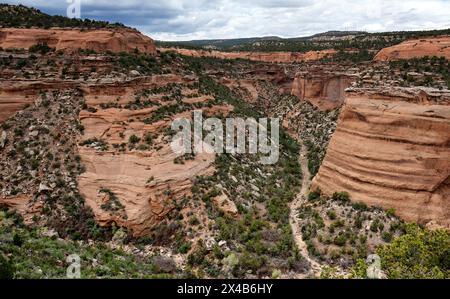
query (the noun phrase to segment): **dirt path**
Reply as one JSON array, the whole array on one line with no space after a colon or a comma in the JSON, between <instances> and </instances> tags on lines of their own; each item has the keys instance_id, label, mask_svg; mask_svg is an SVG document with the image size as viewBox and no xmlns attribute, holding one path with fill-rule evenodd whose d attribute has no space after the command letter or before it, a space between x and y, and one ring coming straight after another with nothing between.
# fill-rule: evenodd
<instances>
[{"instance_id":1,"label":"dirt path","mask_svg":"<svg viewBox=\"0 0 450 299\"><path fill-rule=\"evenodd\" d=\"M310 263L311 267L311 272L314 276L318 276L321 272L321 265L310 257L307 248L307 246L303 240L298 218L297 215L297 210L306 200L308 195L308 191L311 183L311 176L308 167L307 154L307 150L302 141L297 139L300 145L300 153L299 160L301 167L303 179L300 193L297 196L290 204L290 217L289 221L292 228L294 239L299 250L303 257Z\"/></svg>"}]
</instances>

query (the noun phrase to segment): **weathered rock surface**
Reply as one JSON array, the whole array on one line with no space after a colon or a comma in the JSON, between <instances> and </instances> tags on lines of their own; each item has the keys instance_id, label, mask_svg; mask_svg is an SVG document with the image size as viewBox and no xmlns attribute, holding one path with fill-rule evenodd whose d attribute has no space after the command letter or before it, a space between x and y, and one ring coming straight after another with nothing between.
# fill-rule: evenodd
<instances>
[{"instance_id":1,"label":"weathered rock surface","mask_svg":"<svg viewBox=\"0 0 450 299\"><path fill-rule=\"evenodd\" d=\"M292 95L294 95L303 101L307 100L315 106L322 110L332 110L339 107L343 104L345 97L345 89L349 87L351 83L357 81L357 76L355 76L344 74L339 74L323 72L315 73L306 72L302 73L298 73L295 77L292 86Z\"/></svg>"},{"instance_id":2,"label":"weathered rock surface","mask_svg":"<svg viewBox=\"0 0 450 299\"><path fill-rule=\"evenodd\" d=\"M143 77L135 78L122 82L113 82L98 84L99 83L87 84L81 84L80 88L84 91L87 104L92 105L96 105L105 104L113 102L117 102L119 104L124 104L129 102L130 98L134 98L134 92L148 88L161 87L170 84L188 84L194 82L195 78L184 76L184 77L172 74L166 74L164 75L156 75L149 77Z\"/></svg>"},{"instance_id":3,"label":"weathered rock surface","mask_svg":"<svg viewBox=\"0 0 450 299\"><path fill-rule=\"evenodd\" d=\"M107 29L95 30L63 29L28 29L2 28L0 31L0 47L6 49L19 48L23 48L27 49L36 44L43 43L58 50L75 51L79 49L86 49L98 52L110 51L113 52L131 52L137 49L142 53L155 54L156 48L152 39L134 30L127 29L123 29L105 30Z\"/></svg>"},{"instance_id":4,"label":"weathered rock surface","mask_svg":"<svg viewBox=\"0 0 450 299\"><path fill-rule=\"evenodd\" d=\"M57 89L62 89L69 88L75 84L60 81L58 82L49 82L30 80L9 80L11 81L3 80L0 89L0 123L3 122L16 112L22 110L25 105L34 103L38 95L42 90Z\"/></svg>"},{"instance_id":5,"label":"weathered rock surface","mask_svg":"<svg viewBox=\"0 0 450 299\"><path fill-rule=\"evenodd\" d=\"M449 94L444 92L441 96L429 95L423 91L402 89L391 93L374 91L351 92L346 100L334 135L327 150L327 154L318 174L314 180L312 188L320 188L324 194L330 195L334 192L348 191L353 201L361 201L370 205L396 209L397 214L408 221L417 221L425 224L431 221L450 228L450 117Z\"/></svg>"},{"instance_id":6,"label":"weathered rock surface","mask_svg":"<svg viewBox=\"0 0 450 299\"><path fill-rule=\"evenodd\" d=\"M335 54L336 50L311 51L303 53L297 52L222 52L218 51L196 50L173 48L158 48L158 50L162 52L167 51L174 51L182 55L196 57L211 57L223 59L246 59L254 61L287 63L318 60Z\"/></svg>"},{"instance_id":7,"label":"weathered rock surface","mask_svg":"<svg viewBox=\"0 0 450 299\"><path fill-rule=\"evenodd\" d=\"M196 176L213 174L215 155L205 153L197 154L193 160L188 160L181 165L173 162L179 156L172 151L169 143L155 141L161 147L156 150L139 151L135 150L127 150L120 152L114 150L98 151L92 148L80 147L79 152L82 162L86 167L86 172L79 177L78 182L80 192L86 199L86 203L92 208L98 222L103 225L107 225L113 222L132 230L135 236L144 235L163 220L166 215L175 208L178 201L191 194L192 181ZM131 117L135 119L153 112L156 107L138 110L116 109L99 110L96 114L83 111L80 115L81 122L85 127L84 140L92 138L104 139L110 144L118 144L128 140L130 136L135 135L141 138L148 133L158 134L160 130L170 126L170 122L163 120L150 125L139 121L127 122ZM105 188L112 191L124 207L124 213L118 214L105 210L102 206L108 199L99 191ZM228 113L232 108L226 106L217 106L205 111ZM173 116L173 118L190 118L190 111Z\"/></svg>"},{"instance_id":8,"label":"weathered rock surface","mask_svg":"<svg viewBox=\"0 0 450 299\"><path fill-rule=\"evenodd\" d=\"M89 105L96 105L114 102L119 98L118 104L127 103L131 97L134 97L134 91L142 89L161 86L172 83L190 83L194 79L187 77L182 77L175 75L168 74L166 75L157 75L150 77L136 78L123 82L88 83L72 81L56 80L3 80L0 89L0 123L5 121L15 113L23 109L28 104L33 104L42 90L61 90L79 87L86 93L86 100Z\"/></svg>"},{"instance_id":9,"label":"weathered rock surface","mask_svg":"<svg viewBox=\"0 0 450 299\"><path fill-rule=\"evenodd\" d=\"M226 214L232 217L237 217L238 215L238 211L236 206L234 202L230 200L226 194L222 194L222 195L215 197L213 200L216 206Z\"/></svg>"},{"instance_id":10,"label":"weathered rock surface","mask_svg":"<svg viewBox=\"0 0 450 299\"><path fill-rule=\"evenodd\" d=\"M212 170L211 165L214 160L214 155L198 155L195 160L181 165L172 163L176 156L168 146L156 153L151 154L136 152L117 155L110 153L98 153L93 149L80 148L80 155L87 170L79 179L80 192L85 196L86 202L93 210L97 220L103 225L115 222L120 225L132 229L135 235L142 235L161 221L168 212L175 208L174 200L178 200L190 194L191 179L197 175L210 174ZM98 191L102 188L107 188L114 192L125 209L126 218L113 215L101 208L105 196ZM149 178L153 178L152 182L148 183Z\"/></svg>"},{"instance_id":11,"label":"weathered rock surface","mask_svg":"<svg viewBox=\"0 0 450 299\"><path fill-rule=\"evenodd\" d=\"M374 61L387 61L405 59L418 58L426 56L430 56L445 57L446 59L450 59L450 36L442 37L409 40L397 45L383 49L375 56Z\"/></svg>"}]
</instances>

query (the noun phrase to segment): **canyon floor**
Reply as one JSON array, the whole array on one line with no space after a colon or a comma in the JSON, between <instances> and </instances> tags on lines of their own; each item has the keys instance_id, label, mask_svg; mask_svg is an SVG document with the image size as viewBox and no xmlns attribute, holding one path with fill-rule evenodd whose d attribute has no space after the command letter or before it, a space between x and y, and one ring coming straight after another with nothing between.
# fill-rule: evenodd
<instances>
[{"instance_id":1,"label":"canyon floor","mask_svg":"<svg viewBox=\"0 0 450 299\"><path fill-rule=\"evenodd\" d=\"M296 245L300 252L305 258L311 266L311 269L314 276L320 275L321 267L319 263L318 263L309 256L307 244L304 242L301 231L301 228L298 217L298 210L300 209L301 205L305 203L307 199L311 182L311 176L309 172L307 158L307 152L305 147L300 141L300 149L299 160L303 176L302 184L300 192L296 195L295 199L291 202L290 207L290 224L292 228L292 231Z\"/></svg>"}]
</instances>

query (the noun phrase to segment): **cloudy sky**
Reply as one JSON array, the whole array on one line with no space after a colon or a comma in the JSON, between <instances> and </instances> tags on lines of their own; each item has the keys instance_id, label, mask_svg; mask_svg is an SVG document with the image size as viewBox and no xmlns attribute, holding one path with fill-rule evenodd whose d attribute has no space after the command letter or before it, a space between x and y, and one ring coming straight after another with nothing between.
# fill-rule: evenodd
<instances>
[{"instance_id":1,"label":"cloudy sky","mask_svg":"<svg viewBox=\"0 0 450 299\"><path fill-rule=\"evenodd\" d=\"M47 13L65 15L70 1L81 1L81 17L121 22L137 29L156 39L165 40L215 39L264 36L297 37L333 30L361 30L373 32L386 31L438 29L450 28L450 0L256 0L91 0L23 0L15 1L1 0L0 2L33 6Z\"/></svg>"}]
</instances>

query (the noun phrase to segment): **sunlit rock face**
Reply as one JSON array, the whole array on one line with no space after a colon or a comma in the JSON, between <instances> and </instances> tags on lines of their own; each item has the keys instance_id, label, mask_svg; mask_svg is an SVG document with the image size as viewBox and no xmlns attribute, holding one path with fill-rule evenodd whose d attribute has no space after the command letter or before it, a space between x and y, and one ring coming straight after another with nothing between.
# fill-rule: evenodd
<instances>
[{"instance_id":1,"label":"sunlit rock face","mask_svg":"<svg viewBox=\"0 0 450 299\"><path fill-rule=\"evenodd\" d=\"M383 49L378 53L374 59L376 61L386 61L417 58L427 56L431 57L435 56L440 57L445 57L446 59L450 59L450 37L446 36L443 37L429 38L409 40L397 45Z\"/></svg>"},{"instance_id":2,"label":"sunlit rock face","mask_svg":"<svg viewBox=\"0 0 450 299\"><path fill-rule=\"evenodd\" d=\"M295 77L292 86L292 94L296 96L301 100L310 102L315 106L322 110L332 110L342 106L345 98L345 89L349 87L356 79L356 76L344 74L337 74L321 72L305 73L298 73Z\"/></svg>"},{"instance_id":3,"label":"sunlit rock face","mask_svg":"<svg viewBox=\"0 0 450 299\"><path fill-rule=\"evenodd\" d=\"M358 91L350 92L342 109L337 128L328 147L326 156L318 174L314 180L312 188L319 188L326 194L330 195L334 192L347 191L353 200L385 208L394 208L398 215L409 221L416 221L426 224L438 224L448 228L450 224L450 104L449 93L435 91L435 94L404 89L387 91Z\"/></svg>"},{"instance_id":4,"label":"sunlit rock face","mask_svg":"<svg viewBox=\"0 0 450 299\"><path fill-rule=\"evenodd\" d=\"M152 39L134 30L126 29L113 29L109 30L105 29L95 30L61 29L28 29L4 28L0 30L0 47L7 49L27 49L37 44L45 43L50 47L56 48L56 50L75 51L79 49L92 50L98 52L110 51L115 53L124 52L132 52L136 49L143 53L156 54L156 48Z\"/></svg>"}]
</instances>

